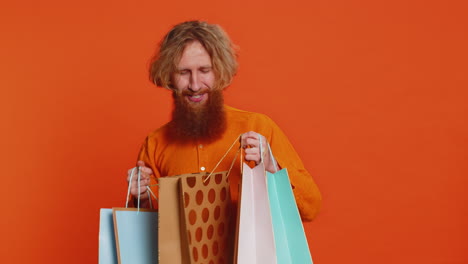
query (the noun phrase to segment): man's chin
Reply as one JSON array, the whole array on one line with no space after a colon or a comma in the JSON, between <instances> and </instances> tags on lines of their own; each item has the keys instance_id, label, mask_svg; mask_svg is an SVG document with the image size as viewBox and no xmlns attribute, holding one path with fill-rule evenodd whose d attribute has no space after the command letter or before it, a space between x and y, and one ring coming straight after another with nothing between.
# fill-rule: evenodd
<instances>
[{"instance_id":1,"label":"man's chin","mask_svg":"<svg viewBox=\"0 0 468 264\"><path fill-rule=\"evenodd\" d=\"M199 97L197 95L194 99L203 99L198 101L191 100L187 95L180 95L173 93L175 106L173 112L173 117L168 134L171 139L190 140L196 139L194 140L212 141L220 137L224 131L226 126L222 92L216 92L212 93L206 93Z\"/></svg>"},{"instance_id":2,"label":"man's chin","mask_svg":"<svg viewBox=\"0 0 468 264\"><path fill-rule=\"evenodd\" d=\"M207 104L207 101L205 100L197 102L189 101L191 100L186 100L186 104L188 108L193 110L196 111L205 108Z\"/></svg>"},{"instance_id":3,"label":"man's chin","mask_svg":"<svg viewBox=\"0 0 468 264\"><path fill-rule=\"evenodd\" d=\"M206 104L205 103L201 103L187 102L187 108L193 112L199 112L200 110L205 108L206 106Z\"/></svg>"}]
</instances>

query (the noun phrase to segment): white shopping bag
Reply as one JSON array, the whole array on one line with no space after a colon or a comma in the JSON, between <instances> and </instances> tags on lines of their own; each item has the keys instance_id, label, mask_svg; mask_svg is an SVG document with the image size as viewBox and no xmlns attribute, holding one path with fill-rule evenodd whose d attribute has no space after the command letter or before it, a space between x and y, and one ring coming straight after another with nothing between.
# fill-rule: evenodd
<instances>
[{"instance_id":1,"label":"white shopping bag","mask_svg":"<svg viewBox=\"0 0 468 264\"><path fill-rule=\"evenodd\" d=\"M252 169L248 165L244 163L240 187L239 202L238 224L235 259L235 263L244 264L262 264L266 263L271 264L276 264L276 254L270 207L268 197L265 170L263 163L261 163Z\"/></svg>"}]
</instances>

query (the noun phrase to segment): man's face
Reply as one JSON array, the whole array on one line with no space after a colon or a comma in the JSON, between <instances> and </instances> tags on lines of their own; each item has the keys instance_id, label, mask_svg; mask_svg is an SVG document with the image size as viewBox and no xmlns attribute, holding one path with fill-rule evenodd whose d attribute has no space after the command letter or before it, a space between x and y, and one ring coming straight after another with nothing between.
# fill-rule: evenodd
<instances>
[{"instance_id":1,"label":"man's face","mask_svg":"<svg viewBox=\"0 0 468 264\"><path fill-rule=\"evenodd\" d=\"M212 67L210 56L200 42L195 41L186 45L179 62L176 71L172 76L172 81L174 85L174 88L180 96L183 96L183 100L190 106L194 108L202 106L208 100L209 92L213 87L215 80L215 76Z\"/></svg>"}]
</instances>

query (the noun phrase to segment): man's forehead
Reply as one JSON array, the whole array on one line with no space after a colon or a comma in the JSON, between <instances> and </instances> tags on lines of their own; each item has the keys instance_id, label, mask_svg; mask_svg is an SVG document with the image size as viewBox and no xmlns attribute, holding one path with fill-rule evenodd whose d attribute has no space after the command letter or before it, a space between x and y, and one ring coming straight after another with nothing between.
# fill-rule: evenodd
<instances>
[{"instance_id":1,"label":"man's forehead","mask_svg":"<svg viewBox=\"0 0 468 264\"><path fill-rule=\"evenodd\" d=\"M177 68L185 68L189 67L191 68L195 67L197 68L204 67L204 68L208 67L212 67L211 58L206 50L202 44L197 41L196 42L192 42L186 45L177 64Z\"/></svg>"}]
</instances>

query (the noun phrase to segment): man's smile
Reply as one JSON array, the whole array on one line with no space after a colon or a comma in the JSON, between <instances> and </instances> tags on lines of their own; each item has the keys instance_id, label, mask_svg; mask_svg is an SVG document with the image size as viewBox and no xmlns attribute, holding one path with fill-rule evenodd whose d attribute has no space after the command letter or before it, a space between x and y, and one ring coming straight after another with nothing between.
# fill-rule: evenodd
<instances>
[{"instance_id":1,"label":"man's smile","mask_svg":"<svg viewBox=\"0 0 468 264\"><path fill-rule=\"evenodd\" d=\"M187 95L187 99L191 102L197 103L203 101L207 98L207 93L201 93L203 94L199 94Z\"/></svg>"}]
</instances>

